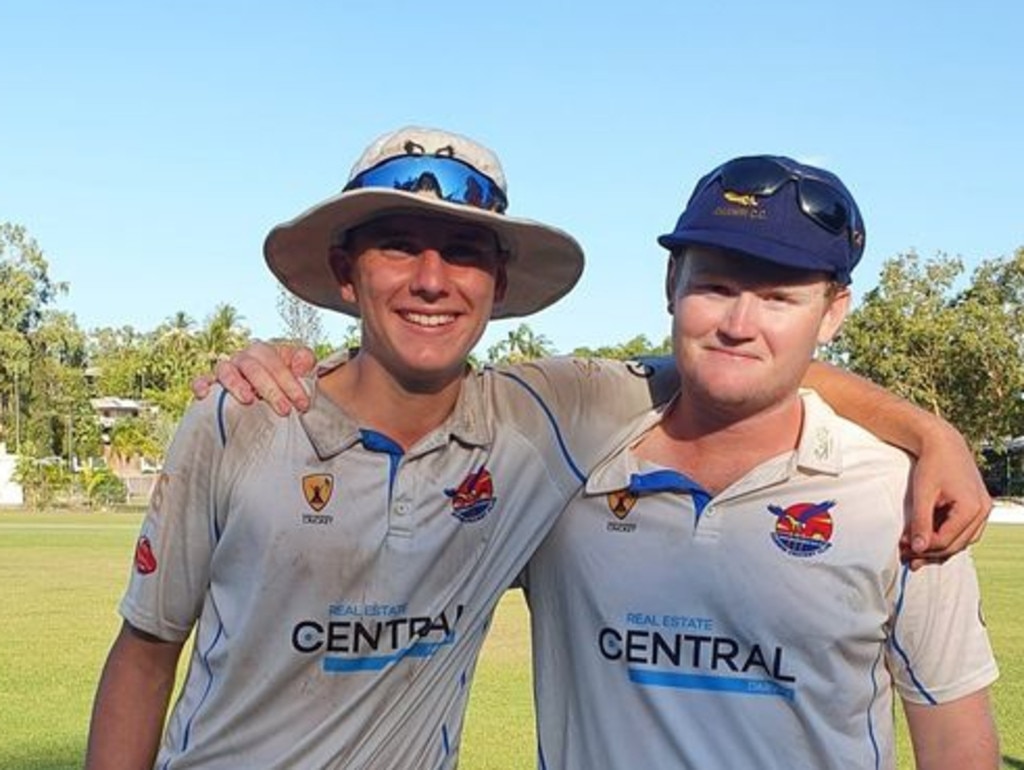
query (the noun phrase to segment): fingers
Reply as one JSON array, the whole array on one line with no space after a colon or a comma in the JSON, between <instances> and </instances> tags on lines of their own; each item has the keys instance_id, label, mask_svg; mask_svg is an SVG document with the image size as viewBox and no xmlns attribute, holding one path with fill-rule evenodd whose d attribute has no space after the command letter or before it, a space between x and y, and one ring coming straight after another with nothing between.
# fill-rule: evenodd
<instances>
[{"instance_id":1,"label":"fingers","mask_svg":"<svg viewBox=\"0 0 1024 770\"><path fill-rule=\"evenodd\" d=\"M934 510L934 531L929 533L927 546L923 548L914 548L918 518L928 521L923 512L915 511L909 536L905 535L900 544L901 558L909 562L911 569L915 570L927 564L940 563L971 545L978 542L983 534L993 503L986 493L980 493L972 503L956 503L936 506Z\"/></svg>"},{"instance_id":2,"label":"fingers","mask_svg":"<svg viewBox=\"0 0 1024 770\"><path fill-rule=\"evenodd\" d=\"M283 416L289 414L293 406L302 412L309 408L308 395L293 370L293 365L301 368L303 364L302 356L296 363L296 351L303 350L290 345L271 345L261 342L256 342L232 357L231 361L237 368L240 377L244 378L259 397L268 402L276 413ZM307 372L312 365L308 359L309 366L304 367ZM313 358L310 351L307 358Z\"/></svg>"},{"instance_id":3,"label":"fingers","mask_svg":"<svg viewBox=\"0 0 1024 770\"><path fill-rule=\"evenodd\" d=\"M938 502L936 494L928 494L915 490L913 497L913 506L908 527L901 540L901 548L906 547L909 553L916 556L925 554L928 550L932 543L933 531L939 527L935 522L936 516L942 515L943 508Z\"/></svg>"},{"instance_id":4,"label":"fingers","mask_svg":"<svg viewBox=\"0 0 1024 770\"><path fill-rule=\"evenodd\" d=\"M249 383L232 360L223 360L216 363L214 370L214 375L203 375L207 380L207 393L214 382L219 382L235 400L242 404L252 404L256 398L255 392ZM193 391L196 392L196 381L193 381Z\"/></svg>"},{"instance_id":5,"label":"fingers","mask_svg":"<svg viewBox=\"0 0 1024 770\"><path fill-rule=\"evenodd\" d=\"M316 363L316 359L312 350L304 346L291 348L290 371L297 377L304 377L312 372Z\"/></svg>"},{"instance_id":6,"label":"fingers","mask_svg":"<svg viewBox=\"0 0 1024 770\"><path fill-rule=\"evenodd\" d=\"M205 373L194 378L191 383L191 388L193 395L196 400L201 400L208 396L213 386L217 380L213 374Z\"/></svg>"}]
</instances>

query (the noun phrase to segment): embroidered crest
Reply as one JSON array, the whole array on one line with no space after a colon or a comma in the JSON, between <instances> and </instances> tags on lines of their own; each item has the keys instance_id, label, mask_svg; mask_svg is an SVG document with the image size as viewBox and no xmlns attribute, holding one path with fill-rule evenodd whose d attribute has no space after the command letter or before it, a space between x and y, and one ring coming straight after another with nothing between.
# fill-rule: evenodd
<instances>
[{"instance_id":1,"label":"embroidered crest","mask_svg":"<svg viewBox=\"0 0 1024 770\"><path fill-rule=\"evenodd\" d=\"M625 518L633 508L638 498L637 494L627 489L612 491L607 496L607 500L609 508L614 515L620 520Z\"/></svg>"},{"instance_id":2,"label":"embroidered crest","mask_svg":"<svg viewBox=\"0 0 1024 770\"><path fill-rule=\"evenodd\" d=\"M452 499L452 514L462 522L474 522L484 517L493 507L496 501L494 493L492 476L485 466L481 466L478 470L470 473L466 476L457 488L444 489L444 494Z\"/></svg>"},{"instance_id":3,"label":"embroidered crest","mask_svg":"<svg viewBox=\"0 0 1024 770\"><path fill-rule=\"evenodd\" d=\"M769 505L768 510L775 518L775 528L771 536L776 545L787 554L800 557L809 557L821 554L830 548L834 525L830 510L836 505L836 501L825 501L818 503L796 503L784 508L774 505Z\"/></svg>"},{"instance_id":4,"label":"embroidered crest","mask_svg":"<svg viewBox=\"0 0 1024 770\"><path fill-rule=\"evenodd\" d=\"M307 503L314 511L319 512L327 505L331 498L334 484L332 474L310 474L302 477L302 488L304 497Z\"/></svg>"}]
</instances>

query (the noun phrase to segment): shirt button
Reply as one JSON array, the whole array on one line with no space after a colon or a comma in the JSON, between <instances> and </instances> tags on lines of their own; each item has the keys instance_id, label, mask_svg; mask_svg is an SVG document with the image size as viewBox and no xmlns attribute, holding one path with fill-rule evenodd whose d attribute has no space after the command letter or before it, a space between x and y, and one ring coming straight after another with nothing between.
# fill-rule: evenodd
<instances>
[{"instance_id":1,"label":"shirt button","mask_svg":"<svg viewBox=\"0 0 1024 770\"><path fill-rule=\"evenodd\" d=\"M398 515L404 515L408 514L411 508L410 504L407 502L400 502L395 505L395 510Z\"/></svg>"}]
</instances>

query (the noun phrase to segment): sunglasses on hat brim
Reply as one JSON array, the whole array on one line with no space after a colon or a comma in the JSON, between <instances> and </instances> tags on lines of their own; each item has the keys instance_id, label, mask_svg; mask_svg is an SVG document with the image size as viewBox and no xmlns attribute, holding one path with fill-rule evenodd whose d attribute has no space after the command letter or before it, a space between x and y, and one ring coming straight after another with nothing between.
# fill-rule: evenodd
<instances>
[{"instance_id":1,"label":"sunglasses on hat brim","mask_svg":"<svg viewBox=\"0 0 1024 770\"><path fill-rule=\"evenodd\" d=\"M708 174L697 186L690 201L714 182L720 180L724 189L735 193L768 196L773 195L789 182L794 182L800 210L805 215L825 230L837 235L847 232L851 245L858 260L864 246L863 229L856 205L848 195L826 180L814 177L789 168L773 158L753 157L735 159L724 164Z\"/></svg>"},{"instance_id":2,"label":"sunglasses on hat brim","mask_svg":"<svg viewBox=\"0 0 1024 770\"><path fill-rule=\"evenodd\" d=\"M441 200L503 214L507 207L507 199L503 190L495 181L469 164L451 157L436 155L402 155L387 159L357 174L344 186L344 191L372 188L391 189L415 193L432 192Z\"/></svg>"}]
</instances>

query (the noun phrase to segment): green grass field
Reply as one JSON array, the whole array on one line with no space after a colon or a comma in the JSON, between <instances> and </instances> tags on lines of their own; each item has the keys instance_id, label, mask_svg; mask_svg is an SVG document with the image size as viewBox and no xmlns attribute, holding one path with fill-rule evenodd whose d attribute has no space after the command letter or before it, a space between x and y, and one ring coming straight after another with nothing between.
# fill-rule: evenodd
<instances>
[{"instance_id":1,"label":"green grass field","mask_svg":"<svg viewBox=\"0 0 1024 770\"><path fill-rule=\"evenodd\" d=\"M140 516L136 514L84 513L36 514L0 512L0 734L0 768L7 770L57 770L81 767L91 701L99 671L119 622L115 607L126 579ZM478 670L467 723L461 767L467 770L531 770L535 767L526 607L517 593L509 593L502 602ZM1024 527L992 524L975 554L985 596L987 621L1003 674L994 689L1005 768L1024 769L1024 613L1019 612L1019 598L1024 592ZM912 768L905 751L901 768Z\"/></svg>"}]
</instances>

